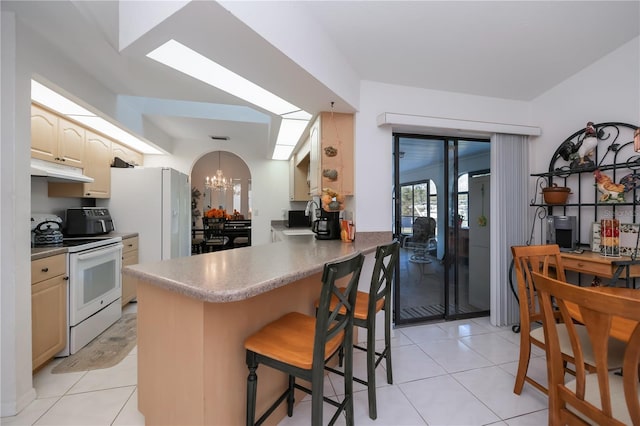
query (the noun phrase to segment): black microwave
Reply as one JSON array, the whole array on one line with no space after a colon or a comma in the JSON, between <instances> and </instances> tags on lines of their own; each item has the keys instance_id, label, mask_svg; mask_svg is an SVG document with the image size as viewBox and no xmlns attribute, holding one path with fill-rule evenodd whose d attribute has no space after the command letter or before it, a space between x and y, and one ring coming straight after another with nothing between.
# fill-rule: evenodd
<instances>
[{"instance_id":1,"label":"black microwave","mask_svg":"<svg viewBox=\"0 0 640 426\"><path fill-rule=\"evenodd\" d=\"M305 210L288 210L288 218L285 222L285 226L290 228L301 227L311 227L311 217L305 215Z\"/></svg>"}]
</instances>

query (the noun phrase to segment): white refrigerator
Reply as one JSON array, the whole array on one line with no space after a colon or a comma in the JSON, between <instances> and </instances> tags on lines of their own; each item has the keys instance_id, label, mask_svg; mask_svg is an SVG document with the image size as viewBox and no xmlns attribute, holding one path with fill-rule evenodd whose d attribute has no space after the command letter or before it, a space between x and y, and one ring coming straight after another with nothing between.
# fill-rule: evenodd
<instances>
[{"instance_id":1,"label":"white refrigerator","mask_svg":"<svg viewBox=\"0 0 640 426\"><path fill-rule=\"evenodd\" d=\"M191 195L188 175L169 168L142 168L111 168L111 198L102 202L108 209L113 219L116 232L139 232L139 264L191 255L191 236L190 209Z\"/></svg>"}]
</instances>

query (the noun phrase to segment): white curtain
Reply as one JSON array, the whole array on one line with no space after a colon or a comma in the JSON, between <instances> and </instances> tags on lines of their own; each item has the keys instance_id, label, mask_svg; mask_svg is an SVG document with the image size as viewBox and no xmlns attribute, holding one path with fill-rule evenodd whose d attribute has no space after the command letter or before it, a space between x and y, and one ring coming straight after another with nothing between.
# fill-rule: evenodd
<instances>
[{"instance_id":1,"label":"white curtain","mask_svg":"<svg viewBox=\"0 0 640 426\"><path fill-rule=\"evenodd\" d=\"M492 214L491 223L491 315L490 320L493 325L501 326L519 323L518 303L512 292L509 280L511 258L511 245L523 245L526 241L528 219L527 215L529 202L527 193L529 173L528 148L527 137L523 136L503 134L493 134L491 141L491 209Z\"/></svg>"}]
</instances>

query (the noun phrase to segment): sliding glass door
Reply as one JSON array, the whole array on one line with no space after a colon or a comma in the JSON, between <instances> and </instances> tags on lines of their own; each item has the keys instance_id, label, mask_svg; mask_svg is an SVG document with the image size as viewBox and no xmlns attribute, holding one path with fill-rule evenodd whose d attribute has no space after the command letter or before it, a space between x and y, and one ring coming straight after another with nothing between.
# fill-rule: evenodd
<instances>
[{"instance_id":1,"label":"sliding glass door","mask_svg":"<svg viewBox=\"0 0 640 426\"><path fill-rule=\"evenodd\" d=\"M489 226L489 141L402 134L395 134L394 139L395 182L394 189L394 229L396 237L401 241L401 252L394 294L394 314L396 325L438 319L448 319L488 314L489 305L488 234Z\"/></svg>"}]
</instances>

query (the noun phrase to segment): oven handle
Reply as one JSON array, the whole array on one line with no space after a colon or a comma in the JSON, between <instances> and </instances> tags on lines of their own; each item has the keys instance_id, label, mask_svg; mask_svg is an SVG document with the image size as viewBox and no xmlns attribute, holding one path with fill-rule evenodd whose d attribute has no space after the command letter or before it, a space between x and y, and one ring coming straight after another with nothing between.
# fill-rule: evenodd
<instances>
[{"instance_id":1,"label":"oven handle","mask_svg":"<svg viewBox=\"0 0 640 426\"><path fill-rule=\"evenodd\" d=\"M105 248L99 247L90 251L86 253L81 253L77 255L78 260L86 260L105 255L122 249L124 245L120 243L115 245L109 246Z\"/></svg>"}]
</instances>

